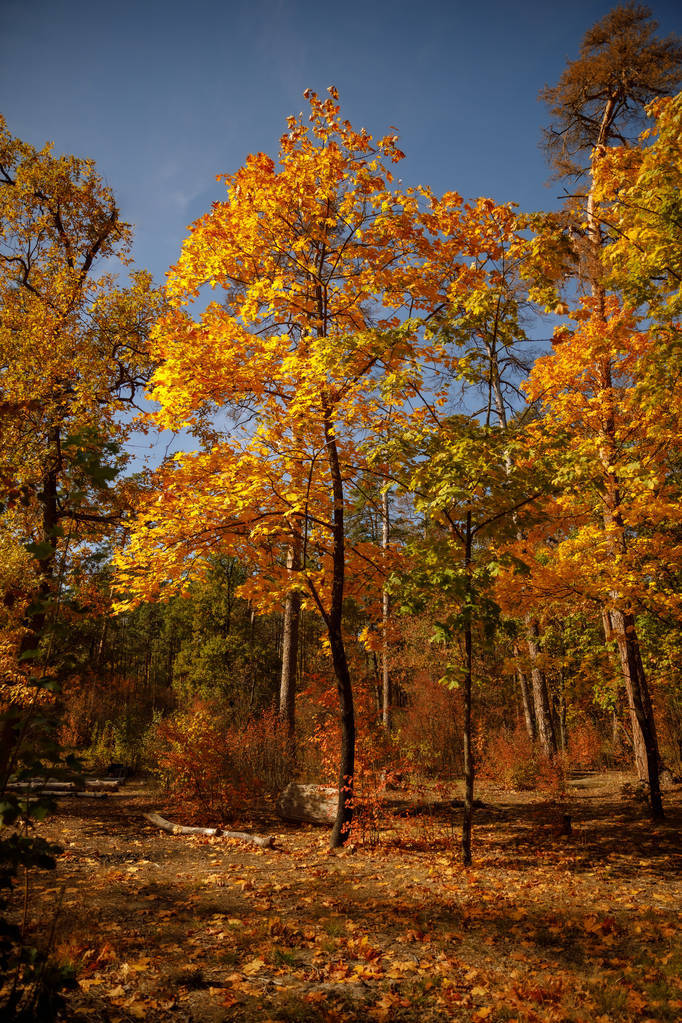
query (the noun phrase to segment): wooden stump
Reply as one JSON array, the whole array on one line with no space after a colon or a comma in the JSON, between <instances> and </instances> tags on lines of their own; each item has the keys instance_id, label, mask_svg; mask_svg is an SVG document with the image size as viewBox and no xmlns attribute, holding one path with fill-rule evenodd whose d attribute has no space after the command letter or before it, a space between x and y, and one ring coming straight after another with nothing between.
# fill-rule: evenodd
<instances>
[{"instance_id":1,"label":"wooden stump","mask_svg":"<svg viewBox=\"0 0 682 1023\"><path fill-rule=\"evenodd\" d=\"M338 788L290 783L280 796L277 803L277 812L284 820L301 823L308 823L324 825L332 825L335 821L338 803Z\"/></svg>"}]
</instances>

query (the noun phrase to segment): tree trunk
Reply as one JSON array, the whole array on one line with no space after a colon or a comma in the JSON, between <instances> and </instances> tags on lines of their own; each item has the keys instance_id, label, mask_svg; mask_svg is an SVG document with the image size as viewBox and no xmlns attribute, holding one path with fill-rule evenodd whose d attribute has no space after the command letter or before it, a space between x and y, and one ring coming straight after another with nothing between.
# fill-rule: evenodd
<instances>
[{"instance_id":1,"label":"tree trunk","mask_svg":"<svg viewBox=\"0 0 682 1023\"><path fill-rule=\"evenodd\" d=\"M294 590L287 593L284 612L281 674L280 687L279 716L282 723L286 725L289 748L293 756L295 752L295 704L299 627L301 600L300 591ZM287 571L292 572L300 570L300 552L296 544L292 544L287 553Z\"/></svg>"},{"instance_id":2,"label":"tree trunk","mask_svg":"<svg viewBox=\"0 0 682 1023\"><path fill-rule=\"evenodd\" d=\"M390 597L385 586L382 593L382 626L383 630L382 653L382 723L387 732L391 730L391 707L392 703L391 684L389 665L389 654L388 631L390 611ZM388 548L390 523L389 516L389 506L388 491L382 495L382 548L385 552Z\"/></svg>"},{"instance_id":3,"label":"tree trunk","mask_svg":"<svg viewBox=\"0 0 682 1023\"><path fill-rule=\"evenodd\" d=\"M521 668L517 666L516 671L516 676L519 686L524 719L526 730L531 742L535 742L537 733L530 686L526 674ZM518 665L520 657L520 653L516 645L514 649L514 654Z\"/></svg>"},{"instance_id":4,"label":"tree trunk","mask_svg":"<svg viewBox=\"0 0 682 1023\"><path fill-rule=\"evenodd\" d=\"M341 847L349 837L353 816L353 790L354 776L355 730L353 696L342 631L343 597L345 577L345 536L343 479L330 416L325 412L325 436L332 486L334 505L333 515L332 576L331 597L329 613L325 615L339 699L341 728L341 743L339 773L339 796L336 820L333 827L330 842L332 848Z\"/></svg>"},{"instance_id":5,"label":"tree trunk","mask_svg":"<svg viewBox=\"0 0 682 1023\"><path fill-rule=\"evenodd\" d=\"M529 628L527 641L531 664L531 675L534 710L538 736L544 752L548 757L553 758L557 752L556 737L552 719L546 675L538 666L539 645L538 647L539 629L537 621L532 620L527 622Z\"/></svg>"},{"instance_id":6,"label":"tree trunk","mask_svg":"<svg viewBox=\"0 0 682 1023\"><path fill-rule=\"evenodd\" d=\"M648 783L652 815L655 820L663 819L664 815L661 798L659 777L660 761L653 711L642 661L634 614L618 606L621 601L619 592L615 590L609 595L616 608L604 610L603 619L606 638L616 639L631 718L636 769L639 777ZM615 561L622 560L627 551L627 542L621 506L621 492L620 481L615 468L615 429L612 415L609 411L604 422L601 455L604 484L603 524L610 537L610 551ZM601 367L601 384L607 395L613 388L610 362L606 359ZM603 294L595 285L594 292L603 301Z\"/></svg>"},{"instance_id":7,"label":"tree trunk","mask_svg":"<svg viewBox=\"0 0 682 1023\"><path fill-rule=\"evenodd\" d=\"M21 712L21 708L17 705L9 704L2 713L0 729L0 796L4 795L11 774L14 766L14 760L23 724Z\"/></svg>"},{"instance_id":8,"label":"tree trunk","mask_svg":"<svg viewBox=\"0 0 682 1023\"><path fill-rule=\"evenodd\" d=\"M176 835L198 835L210 837L222 837L235 839L264 848L272 848L274 844L274 837L270 835L265 836L240 832L227 831L220 828L212 828L176 825L156 813L145 813L144 817L153 825L168 833Z\"/></svg>"},{"instance_id":9,"label":"tree trunk","mask_svg":"<svg viewBox=\"0 0 682 1023\"><path fill-rule=\"evenodd\" d=\"M617 609L606 612L605 621L607 633L611 632L617 643L632 721L636 764L639 775L645 765L653 819L661 820L664 816L660 791L658 745L652 709L633 614L628 610L619 608L620 594L612 593ZM621 486L617 471L618 449L613 401L614 390L611 360L605 356L599 367L601 397L606 398L604 418L601 425L600 454L604 492L603 517L604 527L612 537L611 549L616 561L628 550L621 507ZM595 167L609 141L618 95L608 99L603 110L598 141L591 159L591 183L588 195L586 232L590 247L585 273L603 325L607 330L606 299L600 260L604 240L600 221L595 212L595 192L594 187Z\"/></svg>"},{"instance_id":10,"label":"tree trunk","mask_svg":"<svg viewBox=\"0 0 682 1023\"><path fill-rule=\"evenodd\" d=\"M560 687L558 700L556 709L561 752L566 753L568 748L567 711L564 671L561 667L559 674Z\"/></svg>"},{"instance_id":11,"label":"tree trunk","mask_svg":"<svg viewBox=\"0 0 682 1023\"><path fill-rule=\"evenodd\" d=\"M539 629L537 621L530 620L530 616L525 620L528 628L527 645L531 669L532 693L532 704L527 679L524 673L517 666L517 675L521 692L526 728L531 741L535 742L538 737L547 756L553 758L557 753L556 738L553 726L546 676L537 666ZM491 360L491 378L499 426L506 431L508 423L501 387L498 361L494 349L489 347L489 356ZM517 528L517 539L523 538L521 532ZM509 455L507 457L507 472L510 467Z\"/></svg>"},{"instance_id":12,"label":"tree trunk","mask_svg":"<svg viewBox=\"0 0 682 1023\"><path fill-rule=\"evenodd\" d=\"M40 543L43 552L37 557L39 576L39 585L26 614L25 623L27 630L20 643L20 655L36 650L44 634L48 618L52 593L55 577L55 569L57 554L57 530L59 523L58 495L59 453L60 437L59 428L50 432L48 440L54 451L48 454L49 462L43 473L42 488L39 497L42 508L42 517Z\"/></svg>"},{"instance_id":13,"label":"tree trunk","mask_svg":"<svg viewBox=\"0 0 682 1023\"><path fill-rule=\"evenodd\" d=\"M355 740L355 729L352 687L340 628L330 630L330 642L339 698L341 715L341 743L339 773L339 797L336 820L333 827L330 843L332 848L341 847L349 837L353 816L353 795Z\"/></svg>"},{"instance_id":14,"label":"tree trunk","mask_svg":"<svg viewBox=\"0 0 682 1023\"><path fill-rule=\"evenodd\" d=\"M254 654L255 625L256 613L254 608L249 601L249 666L250 680L249 703L248 708L250 713L254 706L255 702L257 675Z\"/></svg>"},{"instance_id":15,"label":"tree trunk","mask_svg":"<svg viewBox=\"0 0 682 1023\"><path fill-rule=\"evenodd\" d=\"M48 442L54 449L48 453L49 462L43 472L42 487L39 497L42 507L42 518L40 538L41 552L37 557L39 584L24 617L25 632L19 644L19 655L29 667L36 667L42 662L44 668L46 658L37 656L48 622L53 594L57 553L59 515L58 500L59 448L60 441L59 428L54 428L48 436ZM23 711L18 707L8 706L4 713L0 735L0 793L4 792L24 737L33 708Z\"/></svg>"},{"instance_id":16,"label":"tree trunk","mask_svg":"<svg viewBox=\"0 0 682 1023\"><path fill-rule=\"evenodd\" d=\"M471 577L472 535L471 510L467 511L465 545L465 557L466 599L467 611L465 625L465 649L464 710L463 749L465 785L464 807L462 833L462 861L465 866L471 865L471 840L474 784L474 769L472 745L472 585Z\"/></svg>"},{"instance_id":17,"label":"tree trunk","mask_svg":"<svg viewBox=\"0 0 682 1023\"><path fill-rule=\"evenodd\" d=\"M660 821L664 816L660 791L660 759L653 711L642 661L634 614L629 611L624 611L616 606L616 610L606 610L603 615L606 638L616 640L631 717L636 770L640 778L647 781L653 818ZM609 469L606 480L604 525L611 533L616 532L612 545L614 557L622 557L626 549L626 539L621 512L618 480L613 470ZM611 597L617 605L620 599L618 592L614 592Z\"/></svg>"},{"instance_id":18,"label":"tree trunk","mask_svg":"<svg viewBox=\"0 0 682 1023\"><path fill-rule=\"evenodd\" d=\"M634 615L611 611L609 615L612 634L617 643L632 722L635 757L639 775L641 761L644 760L642 773L638 776L648 783L652 815L655 820L664 819L660 787L660 767L657 737L647 683L642 662Z\"/></svg>"}]
</instances>

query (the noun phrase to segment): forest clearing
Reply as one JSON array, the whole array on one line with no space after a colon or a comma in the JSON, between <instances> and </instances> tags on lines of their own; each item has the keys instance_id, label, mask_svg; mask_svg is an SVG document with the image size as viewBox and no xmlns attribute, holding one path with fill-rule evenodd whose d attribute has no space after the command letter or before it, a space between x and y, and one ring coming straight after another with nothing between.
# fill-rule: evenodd
<instances>
[{"instance_id":1,"label":"forest clearing","mask_svg":"<svg viewBox=\"0 0 682 1023\"><path fill-rule=\"evenodd\" d=\"M62 1019L284 1023L349 1020L550 1023L674 1023L681 1018L682 563L682 36L662 35L650 9L631 2L603 14L539 96L547 111L543 150L559 194L550 210L520 209L516 200L409 183L397 127L375 134L349 120L336 85L303 91L304 111L283 116L276 136L242 151L206 189L165 189L166 199L193 216L183 241L166 239L163 286L133 260L134 233L105 174L93 161L16 137L0 116L0 1020L49 1023ZM154 191L175 176L172 161L154 167Z\"/></svg>"},{"instance_id":2,"label":"forest clearing","mask_svg":"<svg viewBox=\"0 0 682 1023\"><path fill-rule=\"evenodd\" d=\"M55 874L32 881L31 934L44 934L60 901L57 954L76 968L79 985L66 996L75 1018L111 1023L138 1020L208 1023L224 1021L434 1021L450 1019L536 1023L637 1020L675 1023L682 1013L682 941L679 927L682 807L682 787L669 797L666 822L652 831L640 803L622 792L628 774L591 772L572 779L562 802L482 787L483 806L476 810L474 869L465 870L457 859L458 812L384 818L377 834L332 853L324 829L287 825L263 809L249 820L249 830L273 833L276 848L258 851L234 841L166 835L144 821L143 813L159 808L162 795L134 781L104 800L62 800L55 816L39 832L64 846ZM560 835L561 816L570 810L571 835Z\"/></svg>"}]
</instances>

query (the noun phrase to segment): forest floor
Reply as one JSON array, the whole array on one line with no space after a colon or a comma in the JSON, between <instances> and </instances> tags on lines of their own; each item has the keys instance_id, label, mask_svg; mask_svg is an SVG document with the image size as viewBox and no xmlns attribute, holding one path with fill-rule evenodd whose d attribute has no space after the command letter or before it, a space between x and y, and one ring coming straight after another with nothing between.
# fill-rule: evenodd
<instances>
[{"instance_id":1,"label":"forest floor","mask_svg":"<svg viewBox=\"0 0 682 1023\"><path fill-rule=\"evenodd\" d=\"M682 1019L682 789L666 793L666 822L652 827L644 807L620 793L625 776L616 773L574 777L561 805L534 795L478 789L484 805L475 812L472 868L464 869L459 862L459 812L388 820L377 840L329 853L327 828L287 826L273 816L234 825L276 835L276 848L263 850L224 838L190 838L161 833L142 817L146 811L169 812L153 788L132 782L107 799L61 799L56 813L38 831L63 846L56 871L33 875L29 911L32 941L48 934L61 893L55 945L56 956L75 965L79 985L67 996L70 1018L115 1023L144 1019L156 1023L217 1023L221 1021L277 1021L283 1023L462 1020L468 1023L675 1021ZM572 815L572 834L561 837L558 826L564 811Z\"/></svg>"}]
</instances>

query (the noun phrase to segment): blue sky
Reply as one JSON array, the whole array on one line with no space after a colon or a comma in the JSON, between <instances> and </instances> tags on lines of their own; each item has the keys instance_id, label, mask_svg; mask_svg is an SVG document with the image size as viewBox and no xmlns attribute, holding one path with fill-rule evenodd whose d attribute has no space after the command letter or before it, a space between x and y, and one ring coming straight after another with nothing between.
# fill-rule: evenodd
<instances>
[{"instance_id":1,"label":"blue sky","mask_svg":"<svg viewBox=\"0 0 682 1023\"><path fill-rule=\"evenodd\" d=\"M90 157L116 193L123 216L136 226L134 257L161 281L169 264L176 259L188 225L222 195L214 176L236 170L250 151L263 150L275 154L286 116L304 108L303 89L310 87L321 93L332 83L340 90L343 115L377 135L396 125L407 157L399 169L405 184L425 183L439 191L454 189L469 197L487 194L500 201L513 200L526 209L556 205L557 185L546 186L547 170L538 144L547 113L536 97L542 85L556 82L568 59L575 58L584 31L614 5L586 0L552 6L541 2L405 0L351 0L331 6L309 0L195 0L189 4L169 0L0 0L0 108L12 133L38 146L50 138L58 151ZM679 4L667 1L652 5L663 34L682 29Z\"/></svg>"},{"instance_id":2,"label":"blue sky","mask_svg":"<svg viewBox=\"0 0 682 1023\"><path fill-rule=\"evenodd\" d=\"M539 145L547 111L537 98L540 88L557 81L567 61L576 58L584 32L615 5L587 0L552 5L536 0L410 0L345 0L344 4L325 5L318 0L192 0L0 0L0 110L13 134L37 146L51 139L57 151L92 158L116 195L123 217L135 225L134 259L162 284L169 265L176 261L189 225L225 194L215 175L236 171L250 152L265 150L275 157L287 115L304 110L303 91L309 87L322 94L330 83L339 89L343 115L378 136L395 125L407 157L397 169L406 185L427 184L437 192L454 189L469 198L485 195L531 210L557 206L560 186L546 183L549 172ZM196 445L183 435L137 439L130 444L138 466L146 455L155 465L168 450ZM665 0L653 8L662 34L682 31L682 17L676 3ZM541 320L527 324L531 336L545 339L552 330Z\"/></svg>"}]
</instances>

